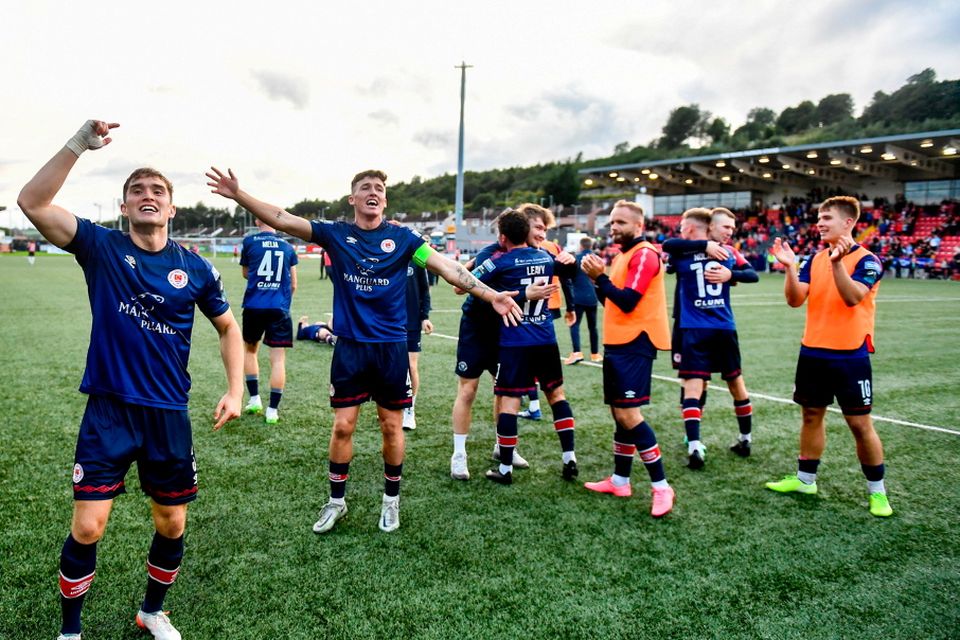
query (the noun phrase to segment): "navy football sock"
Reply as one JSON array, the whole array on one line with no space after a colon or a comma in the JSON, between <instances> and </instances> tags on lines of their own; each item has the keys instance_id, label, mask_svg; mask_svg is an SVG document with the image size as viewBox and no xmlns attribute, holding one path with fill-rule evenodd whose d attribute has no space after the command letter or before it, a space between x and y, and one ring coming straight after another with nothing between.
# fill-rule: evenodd
<instances>
[{"instance_id":1,"label":"navy football sock","mask_svg":"<svg viewBox=\"0 0 960 640\"><path fill-rule=\"evenodd\" d=\"M61 634L79 634L81 630L81 612L85 595L94 579L96 565L97 543L83 544L77 542L70 533L63 544L60 559L59 580L62 617Z\"/></svg>"},{"instance_id":2,"label":"navy football sock","mask_svg":"<svg viewBox=\"0 0 960 640\"><path fill-rule=\"evenodd\" d=\"M147 613L153 613L162 610L163 600L168 590L177 577L184 552L184 541L182 535L175 539L164 537L160 533L155 532L147 561L148 580L145 597L140 609Z\"/></svg>"}]
</instances>

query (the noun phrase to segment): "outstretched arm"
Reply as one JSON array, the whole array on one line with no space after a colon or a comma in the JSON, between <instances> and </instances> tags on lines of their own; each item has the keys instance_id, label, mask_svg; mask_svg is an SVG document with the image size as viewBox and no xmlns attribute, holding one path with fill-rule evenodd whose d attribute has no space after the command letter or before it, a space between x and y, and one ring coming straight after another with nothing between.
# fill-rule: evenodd
<instances>
[{"instance_id":1,"label":"outstretched arm","mask_svg":"<svg viewBox=\"0 0 960 640\"><path fill-rule=\"evenodd\" d=\"M30 221L46 239L61 248L69 244L77 233L77 220L71 213L59 206L53 204L53 199L61 188L81 153L88 149L99 149L112 141L108 135L111 129L118 127L119 123L107 123L102 121L88 120L66 144L63 148L58 151L21 190L17 201L20 208Z\"/></svg>"},{"instance_id":2,"label":"outstretched arm","mask_svg":"<svg viewBox=\"0 0 960 640\"><path fill-rule=\"evenodd\" d=\"M438 275L452 285L491 304L495 311L501 315L505 324L515 326L522 318L522 311L513 299L518 293L517 291L503 292L498 292L485 285L461 265L435 252L431 252L426 261L426 269Z\"/></svg>"},{"instance_id":3,"label":"outstretched arm","mask_svg":"<svg viewBox=\"0 0 960 640\"><path fill-rule=\"evenodd\" d=\"M800 307L806 299L809 291L809 284L799 282L798 268L795 254L784 239L779 237L774 240L772 251L773 256L785 267L785 278L784 289L785 297L789 306L794 307Z\"/></svg>"},{"instance_id":4,"label":"outstretched arm","mask_svg":"<svg viewBox=\"0 0 960 640\"><path fill-rule=\"evenodd\" d=\"M239 417L243 391L243 347L241 330L232 312L229 309L221 315L210 319L220 336L220 350L226 374L228 386L227 392L221 398L215 410L214 417L215 422L214 430L218 430L227 422Z\"/></svg>"},{"instance_id":5,"label":"outstretched arm","mask_svg":"<svg viewBox=\"0 0 960 640\"><path fill-rule=\"evenodd\" d=\"M205 174L209 181L208 186L212 187L211 192L233 200L252 213L259 219L274 228L309 242L312 237L312 227L309 221L290 213L279 207L261 201L240 189L238 180L230 168L225 176L217 167L211 167L211 171Z\"/></svg>"}]
</instances>

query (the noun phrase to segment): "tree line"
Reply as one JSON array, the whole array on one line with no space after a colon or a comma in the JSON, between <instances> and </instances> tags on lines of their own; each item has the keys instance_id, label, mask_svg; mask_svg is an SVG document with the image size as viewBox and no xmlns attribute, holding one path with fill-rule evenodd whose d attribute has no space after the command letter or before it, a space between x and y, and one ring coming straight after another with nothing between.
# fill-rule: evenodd
<instances>
[{"instance_id":1,"label":"tree line","mask_svg":"<svg viewBox=\"0 0 960 640\"><path fill-rule=\"evenodd\" d=\"M464 189L465 209L469 211L494 210L526 201L571 206L590 196L581 193L581 181L577 171L582 168L631 163L691 155L704 155L746 149L803 144L917 131L936 130L960 127L960 80L937 80L935 70L928 68L908 78L903 86L889 94L878 90L858 117L853 100L848 93L829 94L816 101L806 100L777 112L759 105L749 111L743 124L734 129L730 123L695 104L683 105L672 109L659 137L645 145L631 146L627 141L616 145L611 156L586 160L579 153L575 158L530 166L465 172ZM417 221L423 212L445 212L454 209L456 175L446 174L428 179L416 176L409 181L390 185L390 216ZM234 210L210 208L199 202L195 207L178 207L177 224L192 228L206 226L211 229L215 217L228 233L231 228L240 228L247 218L241 208ZM352 219L352 210L345 195L338 200L305 199L287 208L292 212L305 218Z\"/></svg>"}]
</instances>

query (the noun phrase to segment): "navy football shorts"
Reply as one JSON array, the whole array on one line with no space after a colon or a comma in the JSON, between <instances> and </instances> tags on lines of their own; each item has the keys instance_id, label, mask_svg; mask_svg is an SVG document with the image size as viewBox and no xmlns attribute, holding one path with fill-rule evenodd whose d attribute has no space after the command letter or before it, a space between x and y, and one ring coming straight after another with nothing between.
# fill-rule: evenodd
<instances>
[{"instance_id":1,"label":"navy football shorts","mask_svg":"<svg viewBox=\"0 0 960 640\"><path fill-rule=\"evenodd\" d=\"M625 408L644 406L650 403L653 358L633 352L620 351L607 347L604 352L603 369L604 403L608 405Z\"/></svg>"},{"instance_id":2,"label":"navy football shorts","mask_svg":"<svg viewBox=\"0 0 960 640\"><path fill-rule=\"evenodd\" d=\"M686 328L681 331L682 338L681 359L678 369L678 377L682 379L698 379L711 380L711 372L720 372L722 380L732 380L741 375L741 360L737 333L735 330L721 329Z\"/></svg>"},{"instance_id":3,"label":"navy football shorts","mask_svg":"<svg viewBox=\"0 0 960 640\"><path fill-rule=\"evenodd\" d=\"M124 479L132 463L136 462L142 490L158 504L167 505L183 504L195 500L198 488L196 463L193 451L191 426L187 410L167 409L122 403L107 397L90 395L81 423L76 448L73 481L74 498L78 500L107 500L125 492Z\"/></svg>"},{"instance_id":4,"label":"navy football shorts","mask_svg":"<svg viewBox=\"0 0 960 640\"><path fill-rule=\"evenodd\" d=\"M683 331L678 320L674 319L671 340L671 360L673 369L678 370L680 369L682 360L682 351Z\"/></svg>"},{"instance_id":5,"label":"navy football shorts","mask_svg":"<svg viewBox=\"0 0 960 640\"><path fill-rule=\"evenodd\" d=\"M542 391L549 392L563 385L562 367L560 361L559 349L556 343L542 345L520 346L501 346L499 363L493 392L498 396L523 397L535 390L538 382Z\"/></svg>"},{"instance_id":6,"label":"navy football shorts","mask_svg":"<svg viewBox=\"0 0 960 640\"><path fill-rule=\"evenodd\" d=\"M409 364L406 342L366 343L340 337L334 350L330 373L330 405L335 408L360 405L372 398L378 405L388 409L396 410L411 406L412 398L409 375Z\"/></svg>"},{"instance_id":7,"label":"navy football shorts","mask_svg":"<svg viewBox=\"0 0 960 640\"><path fill-rule=\"evenodd\" d=\"M869 356L859 356L839 359L815 357L801 354L798 359L795 381L794 402L804 407L818 408L831 405L835 397L844 415L866 415L872 411L872 368Z\"/></svg>"},{"instance_id":8,"label":"navy football shorts","mask_svg":"<svg viewBox=\"0 0 960 640\"><path fill-rule=\"evenodd\" d=\"M481 377L484 370L489 371L492 375L496 375L499 353L499 340L500 322L499 318L489 318L485 320L479 320L464 313L461 319L458 337L456 373L460 377L468 379L476 379Z\"/></svg>"},{"instance_id":9,"label":"navy football shorts","mask_svg":"<svg viewBox=\"0 0 960 640\"><path fill-rule=\"evenodd\" d=\"M292 322L288 311L280 309L250 309L244 308L242 314L242 331L244 343L254 344L263 339L264 344L270 347L292 347L293 341Z\"/></svg>"}]
</instances>

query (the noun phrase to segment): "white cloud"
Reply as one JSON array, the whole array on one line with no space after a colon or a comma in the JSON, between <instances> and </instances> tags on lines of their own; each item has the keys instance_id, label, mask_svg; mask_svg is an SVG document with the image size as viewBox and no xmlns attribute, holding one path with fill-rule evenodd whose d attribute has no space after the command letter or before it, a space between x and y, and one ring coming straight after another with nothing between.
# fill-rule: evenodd
<instances>
[{"instance_id":1,"label":"white cloud","mask_svg":"<svg viewBox=\"0 0 960 640\"><path fill-rule=\"evenodd\" d=\"M586 4L552 0L395 3L379 0L331 11L326 4L300 0L279 3L268 12L249 0L239 0L228 7L174 1L152 10L118 0L103 0L97 10L110 19L96 23L85 4L38 0L11 4L4 12L4 63L0 67L6 128L0 139L0 204L14 211L17 191L87 117L121 121L112 146L83 156L57 200L81 214L116 197L128 166L152 165L174 177L178 203L226 204L206 188L202 172L211 165L232 167L252 194L284 206L306 197L332 199L347 193L350 177L361 168L382 167L394 182L456 171L461 61L467 61L465 160L468 169L503 167L609 154L619 141L642 144L658 137L671 108L693 102L738 126L752 107L766 106L776 110L830 93L849 92L861 110L876 90L894 91L911 74L932 66L941 78L960 78L960 57L955 55L955 34L960 32L960 4L949 0L915 3L857 0L796 3L766 0L735 4L690 0ZM15 216L3 211L0 225Z\"/></svg>"}]
</instances>

